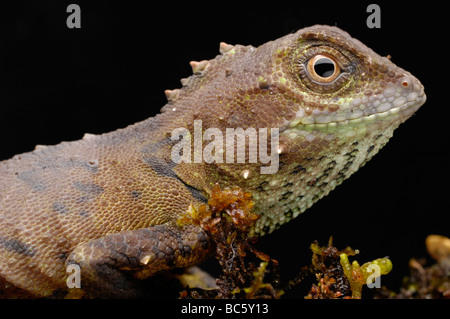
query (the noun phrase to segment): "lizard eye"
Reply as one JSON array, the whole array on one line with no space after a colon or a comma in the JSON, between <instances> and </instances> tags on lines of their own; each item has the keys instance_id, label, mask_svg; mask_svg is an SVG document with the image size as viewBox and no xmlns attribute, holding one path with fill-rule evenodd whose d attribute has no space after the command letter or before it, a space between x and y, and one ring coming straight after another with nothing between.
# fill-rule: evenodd
<instances>
[{"instance_id":1,"label":"lizard eye","mask_svg":"<svg viewBox=\"0 0 450 319\"><path fill-rule=\"evenodd\" d=\"M318 54L309 59L306 66L308 74L313 81L320 83L329 83L334 81L338 77L340 73L340 69L338 65L334 60L334 59L326 55Z\"/></svg>"},{"instance_id":2,"label":"lizard eye","mask_svg":"<svg viewBox=\"0 0 450 319\"><path fill-rule=\"evenodd\" d=\"M343 88L348 86L350 79L358 76L358 72L350 63L352 56L345 51L334 47L321 45L322 46L313 46L305 48L301 46L294 57L294 68L292 69L301 81L301 84L306 86L307 88L320 94L328 94L339 91Z\"/></svg>"}]
</instances>

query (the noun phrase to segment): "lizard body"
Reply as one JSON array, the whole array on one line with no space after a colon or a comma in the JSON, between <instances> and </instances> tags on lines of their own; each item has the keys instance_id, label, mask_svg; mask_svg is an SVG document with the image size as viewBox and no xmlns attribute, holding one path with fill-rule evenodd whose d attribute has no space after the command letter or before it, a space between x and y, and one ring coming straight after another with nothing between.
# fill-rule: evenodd
<instances>
[{"instance_id":1,"label":"lizard body","mask_svg":"<svg viewBox=\"0 0 450 319\"><path fill-rule=\"evenodd\" d=\"M184 267L198 263L210 255L212 249L207 233L195 225L177 226L177 220L193 205L204 203L215 184L225 187L237 186L252 193L255 203L255 211L260 217L251 232L257 235L267 234L297 216L340 184L379 151L400 124L410 117L426 100L423 88L417 79L336 27L312 26L258 47L220 44L221 54L209 61L191 62L194 74L182 81L182 89L165 91L169 101L157 116L116 131L100 135L86 134L82 140L62 143L55 146L39 146L35 151L19 155L0 163L0 291L5 296L16 290L35 296L50 296L57 291L66 289L66 265L77 264L81 266L82 288L92 296L133 297L141 294L131 274L140 279L174 267ZM280 130L278 135L267 135L270 141L278 139L277 148L267 150L268 154L277 152L278 165L274 174L262 174L261 169L269 164L249 162L250 153L246 154L245 163L193 161L189 163L173 161L173 149L181 141L173 138L174 131L183 127L192 134L200 120L202 133L209 128L218 128L225 137L227 128ZM193 145L192 157L196 156Z\"/></svg>"}]
</instances>

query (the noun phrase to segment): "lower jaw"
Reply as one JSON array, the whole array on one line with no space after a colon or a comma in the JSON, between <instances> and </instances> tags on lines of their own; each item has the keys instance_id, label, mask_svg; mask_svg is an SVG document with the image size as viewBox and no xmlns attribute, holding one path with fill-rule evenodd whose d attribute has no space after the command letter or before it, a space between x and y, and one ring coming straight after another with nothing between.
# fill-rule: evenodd
<instances>
[{"instance_id":1,"label":"lower jaw","mask_svg":"<svg viewBox=\"0 0 450 319\"><path fill-rule=\"evenodd\" d=\"M369 126L373 124L388 124L393 125L394 122L398 122L398 125L405 121L420 108L420 104L409 102L408 103L384 112L377 113L359 118L337 122L324 123L304 124L298 124L292 127L289 127L282 133L291 138L297 137L302 132L308 132L317 131L332 134L343 134L351 136L362 134L366 132Z\"/></svg>"}]
</instances>

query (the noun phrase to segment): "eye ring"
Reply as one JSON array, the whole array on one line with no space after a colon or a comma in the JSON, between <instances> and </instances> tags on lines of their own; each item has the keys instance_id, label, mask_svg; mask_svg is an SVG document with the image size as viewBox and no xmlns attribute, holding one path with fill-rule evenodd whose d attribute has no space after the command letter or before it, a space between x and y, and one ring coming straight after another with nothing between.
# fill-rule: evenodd
<instances>
[{"instance_id":1,"label":"eye ring","mask_svg":"<svg viewBox=\"0 0 450 319\"><path fill-rule=\"evenodd\" d=\"M323 54L317 54L308 60L306 67L308 74L313 81L320 83L330 83L336 80L339 75L340 75L341 71L339 66L337 62L331 56Z\"/></svg>"}]
</instances>

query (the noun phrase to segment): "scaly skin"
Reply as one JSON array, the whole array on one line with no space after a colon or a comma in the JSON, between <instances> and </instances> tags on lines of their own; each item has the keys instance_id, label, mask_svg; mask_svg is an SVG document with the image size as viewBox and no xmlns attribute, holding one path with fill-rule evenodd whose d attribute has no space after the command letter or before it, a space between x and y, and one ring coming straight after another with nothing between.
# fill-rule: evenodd
<instances>
[{"instance_id":1,"label":"scaly skin","mask_svg":"<svg viewBox=\"0 0 450 319\"><path fill-rule=\"evenodd\" d=\"M17 295L48 296L66 288L66 266L74 263L81 266L81 288L93 297L131 297L142 296L137 280L130 280L130 273L141 279L167 269L192 265L206 258L212 250L208 235L195 225L177 226L176 220L191 206L205 202L213 186L218 183L221 188L235 186L252 193L255 201L255 210L261 217L252 230L253 234L262 235L269 233L300 214L347 178L379 151L399 125L412 115L425 101L423 86L413 76L377 54L338 28L325 26L313 26L257 47L221 44L221 54L209 61L191 62L195 75L182 81L183 88L166 92L169 102L158 116L104 135L87 135L81 140L37 149L0 163L0 289L6 297L13 292ZM226 128L279 128L279 166L276 174L261 174L262 163L241 163L174 163L170 153L178 141L170 139L172 132L180 127L194 132L194 120L201 121L203 130L218 127L225 137ZM329 74L316 72L314 61L321 58L335 65Z\"/></svg>"}]
</instances>

